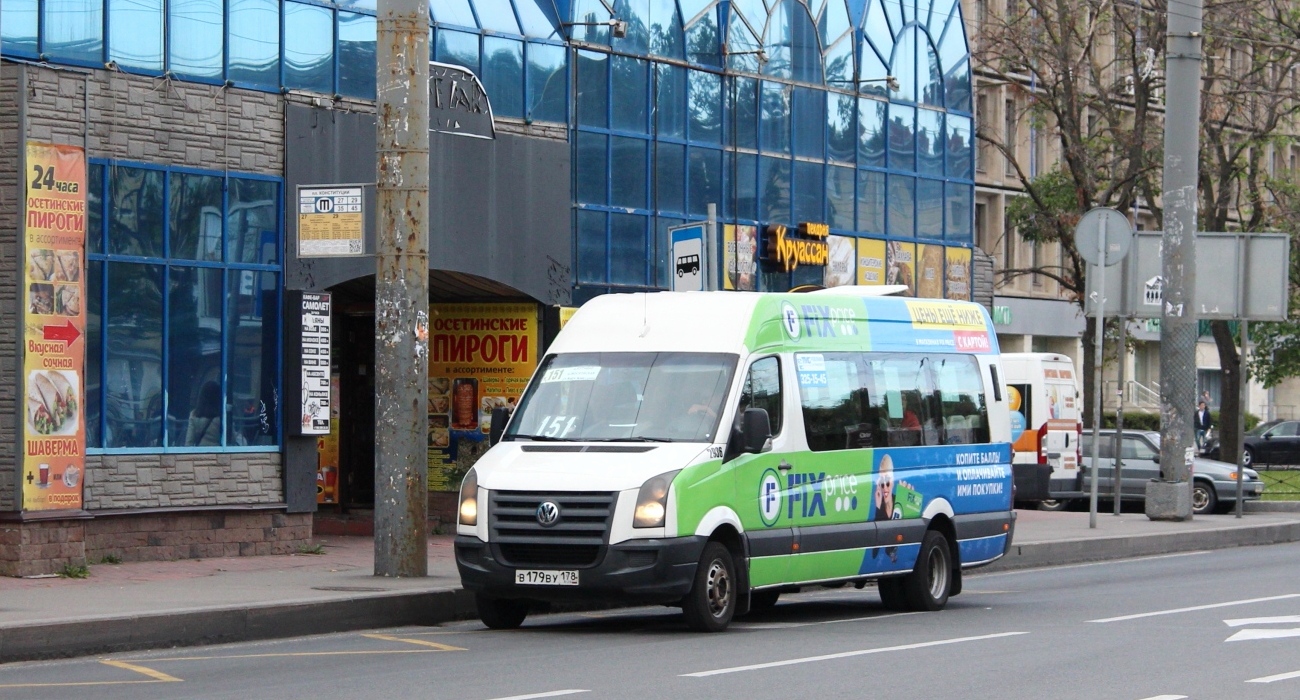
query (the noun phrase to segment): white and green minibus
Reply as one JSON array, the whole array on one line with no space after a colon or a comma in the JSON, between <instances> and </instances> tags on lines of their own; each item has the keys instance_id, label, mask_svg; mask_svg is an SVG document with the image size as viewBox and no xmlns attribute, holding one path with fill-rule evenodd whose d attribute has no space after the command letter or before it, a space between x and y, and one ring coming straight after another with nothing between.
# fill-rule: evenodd
<instances>
[{"instance_id":1,"label":"white and green minibus","mask_svg":"<svg viewBox=\"0 0 1300 700\"><path fill-rule=\"evenodd\" d=\"M1008 403L994 329L983 307L965 302L873 296L870 288L839 288L804 294L704 292L605 295L579 309L547 351L507 426L503 408L493 420L495 445L480 459L461 486L455 553L463 585L476 595L480 617L490 628L517 628L536 602L609 600L681 606L690 627L710 632L725 629L735 615L774 605L780 594L809 586L876 583L887 609L937 610L961 590L962 571L992 562L1008 551L1014 524Z\"/></svg>"}]
</instances>

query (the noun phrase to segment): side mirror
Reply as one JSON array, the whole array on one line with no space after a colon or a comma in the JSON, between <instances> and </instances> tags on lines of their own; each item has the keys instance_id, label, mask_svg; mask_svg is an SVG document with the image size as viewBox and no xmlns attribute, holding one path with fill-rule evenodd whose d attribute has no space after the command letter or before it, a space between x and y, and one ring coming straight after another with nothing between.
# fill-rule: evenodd
<instances>
[{"instance_id":1,"label":"side mirror","mask_svg":"<svg viewBox=\"0 0 1300 700\"><path fill-rule=\"evenodd\" d=\"M1272 438L1272 434L1268 433L1267 433L1263 436L1265 440L1271 440Z\"/></svg>"},{"instance_id":2,"label":"side mirror","mask_svg":"<svg viewBox=\"0 0 1300 700\"><path fill-rule=\"evenodd\" d=\"M491 415L491 419L489 437L489 445L493 446L500 442L508 422L511 416L511 412L509 408L499 406L494 408Z\"/></svg>"},{"instance_id":3,"label":"side mirror","mask_svg":"<svg viewBox=\"0 0 1300 700\"><path fill-rule=\"evenodd\" d=\"M757 408L747 408L742 416L741 435L741 450L746 453L758 454L770 449L771 428L769 416L765 409Z\"/></svg>"}]
</instances>

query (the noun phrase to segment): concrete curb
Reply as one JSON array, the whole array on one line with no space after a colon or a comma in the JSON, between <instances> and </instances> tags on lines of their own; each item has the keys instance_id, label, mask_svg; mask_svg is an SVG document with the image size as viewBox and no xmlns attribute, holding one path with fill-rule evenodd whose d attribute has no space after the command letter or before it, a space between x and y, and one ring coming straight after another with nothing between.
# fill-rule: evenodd
<instances>
[{"instance_id":1,"label":"concrete curb","mask_svg":"<svg viewBox=\"0 0 1300 700\"><path fill-rule=\"evenodd\" d=\"M73 620L0 627L0 663L91 655L135 650L252 641L411 625L430 625L477 616L473 595L461 589L366 595L318 601L167 612L158 614ZM1125 559L1172 553L1300 541L1300 522L1225 528L1221 529L1015 544L1006 557L971 574Z\"/></svg>"}]
</instances>

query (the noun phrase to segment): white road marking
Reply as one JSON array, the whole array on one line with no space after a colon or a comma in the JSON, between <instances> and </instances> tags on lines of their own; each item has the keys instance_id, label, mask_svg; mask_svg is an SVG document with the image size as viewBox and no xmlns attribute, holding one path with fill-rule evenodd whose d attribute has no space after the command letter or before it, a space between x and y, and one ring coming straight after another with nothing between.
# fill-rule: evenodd
<instances>
[{"instance_id":1,"label":"white road marking","mask_svg":"<svg viewBox=\"0 0 1300 700\"><path fill-rule=\"evenodd\" d=\"M1248 680L1247 683L1269 683L1296 678L1300 678L1300 671L1295 671L1293 672L1285 673Z\"/></svg>"},{"instance_id":2,"label":"white road marking","mask_svg":"<svg viewBox=\"0 0 1300 700\"><path fill-rule=\"evenodd\" d=\"M1107 561L1093 562L1069 565L1053 566L1043 566L1007 571L988 573L979 573L978 569L972 571L971 576L982 578L989 578L1007 576L1029 573L1035 573L1050 570L1061 570L1102 566L1111 566L1121 564L1142 562L1156 560L1210 554L1208 550L1194 551Z\"/></svg>"},{"instance_id":3,"label":"white road marking","mask_svg":"<svg viewBox=\"0 0 1300 700\"><path fill-rule=\"evenodd\" d=\"M1181 695L1161 695L1143 699L1144 700L1185 700L1189 696Z\"/></svg>"},{"instance_id":4,"label":"white road marking","mask_svg":"<svg viewBox=\"0 0 1300 700\"><path fill-rule=\"evenodd\" d=\"M832 660L888 652L909 650L968 642L994 639L1029 634L1029 632L1008 632L994 634L950 639L879 648L868 649L792 659L684 674L679 677L692 677L697 678L815 662Z\"/></svg>"},{"instance_id":5,"label":"white road marking","mask_svg":"<svg viewBox=\"0 0 1300 700\"><path fill-rule=\"evenodd\" d=\"M1135 614L1089 621L1096 623L1107 623L1174 614L1242 605L1288 599L1300 598L1300 593L1294 593L1275 596L1233 601L1174 609Z\"/></svg>"},{"instance_id":6,"label":"white road marking","mask_svg":"<svg viewBox=\"0 0 1300 700\"><path fill-rule=\"evenodd\" d=\"M1264 617L1224 620L1225 624L1231 627L1238 627L1250 625L1265 624L1285 624L1300 623L1300 615L1286 616Z\"/></svg>"},{"instance_id":7,"label":"white road marking","mask_svg":"<svg viewBox=\"0 0 1300 700\"><path fill-rule=\"evenodd\" d=\"M869 616L802 623L740 623L733 626L739 629L754 630L763 630L784 629L852 622L859 622L888 619L905 616L924 614L919 612L907 612L873 616Z\"/></svg>"},{"instance_id":8,"label":"white road marking","mask_svg":"<svg viewBox=\"0 0 1300 700\"><path fill-rule=\"evenodd\" d=\"M1224 641L1230 642L1239 641L1247 641L1269 639L1277 639L1295 637L1300 637L1300 628L1294 628L1292 629L1253 629L1241 630Z\"/></svg>"},{"instance_id":9,"label":"white road marking","mask_svg":"<svg viewBox=\"0 0 1300 700\"><path fill-rule=\"evenodd\" d=\"M577 694L591 692L589 689L566 689L532 694L516 695L491 699L494 700L529 700Z\"/></svg>"}]
</instances>

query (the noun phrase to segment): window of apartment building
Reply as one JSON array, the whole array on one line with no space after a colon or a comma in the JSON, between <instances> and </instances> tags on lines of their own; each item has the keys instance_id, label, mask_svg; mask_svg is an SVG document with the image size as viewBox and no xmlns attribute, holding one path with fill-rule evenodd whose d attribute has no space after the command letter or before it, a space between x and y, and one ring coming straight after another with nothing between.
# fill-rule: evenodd
<instances>
[{"instance_id":1,"label":"window of apartment building","mask_svg":"<svg viewBox=\"0 0 1300 700\"><path fill-rule=\"evenodd\" d=\"M986 204L982 203L976 203L975 208L975 226L976 242L979 247L987 253L992 253L995 241L991 240L991 233L989 229L987 218L988 214L988 208Z\"/></svg>"},{"instance_id":2,"label":"window of apartment building","mask_svg":"<svg viewBox=\"0 0 1300 700\"><path fill-rule=\"evenodd\" d=\"M1017 133L1017 121L1014 100L1007 99L1004 103L1004 127L1003 140L1006 152L1011 155L1005 157L1005 174L1013 177L1016 173L1014 157L1016 151Z\"/></svg>"},{"instance_id":3,"label":"window of apartment building","mask_svg":"<svg viewBox=\"0 0 1300 700\"><path fill-rule=\"evenodd\" d=\"M991 156L989 144L984 139L977 139L976 171L982 173L987 172L987 164ZM989 109L990 100L988 94L981 91L977 96L976 115L976 123L983 124L993 116Z\"/></svg>"},{"instance_id":4,"label":"window of apartment building","mask_svg":"<svg viewBox=\"0 0 1300 700\"><path fill-rule=\"evenodd\" d=\"M1004 220L1001 245L1002 245L1003 270L1014 269L1016 264L1016 234L1004 215Z\"/></svg>"},{"instance_id":5,"label":"window of apartment building","mask_svg":"<svg viewBox=\"0 0 1300 700\"><path fill-rule=\"evenodd\" d=\"M92 449L149 451L170 450L272 449L279 444L281 297L282 196L279 178L169 168L113 161L93 161L87 171L87 353L85 391L87 446Z\"/></svg>"},{"instance_id":6,"label":"window of apartment building","mask_svg":"<svg viewBox=\"0 0 1300 700\"><path fill-rule=\"evenodd\" d=\"M1042 253L1042 244L1037 241L1030 243L1030 262L1029 266L1034 272L1030 278L1034 287L1043 287L1043 277L1036 272L1041 268L1043 256Z\"/></svg>"}]
</instances>

